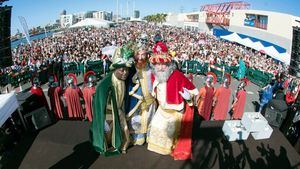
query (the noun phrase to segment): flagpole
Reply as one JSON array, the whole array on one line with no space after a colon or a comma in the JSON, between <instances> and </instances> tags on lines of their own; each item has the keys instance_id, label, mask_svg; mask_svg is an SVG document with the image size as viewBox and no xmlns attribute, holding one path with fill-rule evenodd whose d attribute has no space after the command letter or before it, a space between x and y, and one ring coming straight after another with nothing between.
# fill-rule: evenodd
<instances>
[{"instance_id":1,"label":"flagpole","mask_svg":"<svg viewBox=\"0 0 300 169\"><path fill-rule=\"evenodd\" d=\"M44 26L44 29L45 37L47 37L46 28L46 26Z\"/></svg>"},{"instance_id":2,"label":"flagpole","mask_svg":"<svg viewBox=\"0 0 300 169\"><path fill-rule=\"evenodd\" d=\"M116 23L118 23L118 14L119 10L118 12L119 8L119 0L117 0L117 4L116 13Z\"/></svg>"}]
</instances>

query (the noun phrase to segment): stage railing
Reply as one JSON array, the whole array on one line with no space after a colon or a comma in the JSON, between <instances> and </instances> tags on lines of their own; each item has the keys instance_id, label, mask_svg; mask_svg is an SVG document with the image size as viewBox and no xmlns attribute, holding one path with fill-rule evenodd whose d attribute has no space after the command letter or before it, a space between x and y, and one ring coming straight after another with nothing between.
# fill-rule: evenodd
<instances>
[{"instance_id":1,"label":"stage railing","mask_svg":"<svg viewBox=\"0 0 300 169\"><path fill-rule=\"evenodd\" d=\"M219 81L221 80L225 72L229 73L232 77L237 78L238 66L218 65L219 64L210 65L207 63L202 63L198 61L194 60L185 60L187 61L180 62L181 66L181 71L185 73L189 73L205 75L209 71L214 72L217 76ZM71 62L69 63L63 63L63 70L65 76L69 73L73 73L78 75L83 74L87 71L92 70L95 72L98 78L104 73L103 60L97 61L88 61L86 65L82 63ZM4 74L0 74L1 85L4 86L7 84L11 84L12 86L17 87L21 84L25 84L25 83L29 82L34 72L28 71L22 71L18 73ZM248 68L246 76L251 82L261 87L269 83L273 77L273 75L259 70L255 70L251 68ZM44 68L36 72L42 84L47 83L48 79L48 73L51 73L49 68ZM109 71L110 62L107 62L105 69L105 73Z\"/></svg>"},{"instance_id":2,"label":"stage railing","mask_svg":"<svg viewBox=\"0 0 300 169\"><path fill-rule=\"evenodd\" d=\"M217 76L219 82L223 77L225 73L229 73L232 77L237 79L237 75L239 67L237 66L230 66L222 64L222 65L217 64L211 65L207 63L201 63L197 61L193 60L186 60L182 62L181 63L181 70L183 73L187 73L200 74L204 75L209 71L214 72ZM246 73L246 77L253 83L261 87L262 87L268 84L272 79L274 75L259 70L251 69L253 68L248 68Z\"/></svg>"}]
</instances>

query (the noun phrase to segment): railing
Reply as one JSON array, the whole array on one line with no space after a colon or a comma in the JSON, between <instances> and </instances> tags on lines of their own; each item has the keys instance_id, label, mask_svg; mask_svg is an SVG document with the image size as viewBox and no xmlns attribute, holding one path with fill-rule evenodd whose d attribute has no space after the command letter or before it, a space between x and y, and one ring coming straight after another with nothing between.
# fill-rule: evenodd
<instances>
[{"instance_id":1,"label":"railing","mask_svg":"<svg viewBox=\"0 0 300 169\"><path fill-rule=\"evenodd\" d=\"M216 64L214 65L210 65L207 63L201 63L197 61L191 60L192 61L188 60L189 61L185 61L181 62L181 71L185 73L201 74L204 75L209 71L214 72L217 76L219 82L223 77L225 72L230 74L232 77L237 79L237 74L239 67L237 66L220 65ZM249 68L246 73L246 77L253 83L261 87L262 87L268 84L271 80L273 76L272 74L263 72L259 70L255 70L251 68Z\"/></svg>"},{"instance_id":2,"label":"railing","mask_svg":"<svg viewBox=\"0 0 300 169\"><path fill-rule=\"evenodd\" d=\"M187 73L200 74L205 75L209 71L214 72L217 76L219 82L223 77L225 72L229 73L232 77L237 78L238 66L217 65L217 64L211 66L207 63L201 63L195 60L189 60L187 61L180 62L182 72ZM103 62L101 61L88 61L84 70L84 65L81 63L77 63L73 62L69 63L64 63L63 66L64 75L69 73L73 73L78 75L81 74L83 75L85 71L93 70L98 78L104 73ZM0 75L1 84L0 85L5 86L6 84L10 84L15 87L19 86L19 84L24 84L30 81L30 80L34 72L28 71L24 72L9 74L10 75L4 74ZM271 80L274 75L250 68L247 71L246 76L251 82L261 87L267 85ZM48 80L48 73L52 73L47 67L38 71L38 76L42 84L46 83ZM105 72L109 71L110 62L108 62L105 68Z\"/></svg>"},{"instance_id":3,"label":"railing","mask_svg":"<svg viewBox=\"0 0 300 169\"><path fill-rule=\"evenodd\" d=\"M30 82L31 79L34 74L37 74L42 85L48 82L48 74L50 73L54 73L50 65L49 67L45 67L35 72L29 71L30 70L23 71L7 74L0 74L0 85L3 86L10 84L14 87L18 87L20 85ZM86 72L90 70L94 71L95 72L97 77L98 77L99 79L104 72L103 60L99 61L88 61L85 67L83 63L72 62L64 63L63 64L63 74L64 76L68 74L69 73L73 73L77 75L82 75ZM111 63L108 60L105 68L105 72L109 72L109 67Z\"/></svg>"}]
</instances>

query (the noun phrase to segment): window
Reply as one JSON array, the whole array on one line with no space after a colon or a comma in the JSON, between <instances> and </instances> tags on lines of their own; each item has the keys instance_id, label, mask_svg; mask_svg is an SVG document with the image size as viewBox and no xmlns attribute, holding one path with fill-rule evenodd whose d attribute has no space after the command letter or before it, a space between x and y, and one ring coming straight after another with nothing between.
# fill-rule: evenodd
<instances>
[{"instance_id":1,"label":"window","mask_svg":"<svg viewBox=\"0 0 300 169\"><path fill-rule=\"evenodd\" d=\"M244 20L244 24L245 26L254 27L262 29L267 29L268 21L268 16L253 14L246 14L246 18Z\"/></svg>"}]
</instances>

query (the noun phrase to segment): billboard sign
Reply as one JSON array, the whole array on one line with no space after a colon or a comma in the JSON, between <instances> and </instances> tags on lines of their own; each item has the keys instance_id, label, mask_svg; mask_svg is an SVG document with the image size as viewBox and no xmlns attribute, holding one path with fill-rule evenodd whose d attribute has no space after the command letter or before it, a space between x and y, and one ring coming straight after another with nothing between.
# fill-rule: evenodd
<instances>
[{"instance_id":1,"label":"billboard sign","mask_svg":"<svg viewBox=\"0 0 300 169\"><path fill-rule=\"evenodd\" d=\"M246 26L258 28L263 29L267 29L268 21L268 16L253 14L246 14L246 18L244 20L244 25Z\"/></svg>"}]
</instances>

